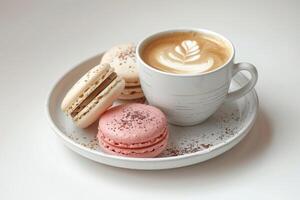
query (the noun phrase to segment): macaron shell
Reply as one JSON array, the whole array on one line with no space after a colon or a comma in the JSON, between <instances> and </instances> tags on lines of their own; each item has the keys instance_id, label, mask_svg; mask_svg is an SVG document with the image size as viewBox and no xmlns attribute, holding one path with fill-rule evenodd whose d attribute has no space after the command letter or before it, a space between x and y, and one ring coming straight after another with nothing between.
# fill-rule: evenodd
<instances>
[{"instance_id":1,"label":"macaron shell","mask_svg":"<svg viewBox=\"0 0 300 200\"><path fill-rule=\"evenodd\" d=\"M129 86L141 86L139 79L133 82L126 82L125 86L127 87L127 86L131 87Z\"/></svg>"},{"instance_id":2,"label":"macaron shell","mask_svg":"<svg viewBox=\"0 0 300 200\"><path fill-rule=\"evenodd\" d=\"M100 64L106 63L110 64L110 66L114 68L116 73L125 79L126 85L140 85L139 80L137 63L136 62L135 49L135 45L132 43L128 43L126 44L121 44L113 47L106 52L103 56L101 60Z\"/></svg>"},{"instance_id":3,"label":"macaron shell","mask_svg":"<svg viewBox=\"0 0 300 200\"><path fill-rule=\"evenodd\" d=\"M118 148L107 143L106 143L98 137L100 148L105 152L113 155L129 157L144 158L149 158L158 156L158 155L164 151L167 145L168 138L169 136L168 129L166 129L166 133L163 133L167 136L165 138L158 143L155 144L151 146L145 147L147 148L130 149L122 148Z\"/></svg>"},{"instance_id":4,"label":"macaron shell","mask_svg":"<svg viewBox=\"0 0 300 200\"><path fill-rule=\"evenodd\" d=\"M78 127L83 128L85 128L90 125L98 119L102 113L106 111L113 103L114 100L116 100L123 90L125 86L125 81L119 77L115 80L109 85L92 101L80 112L73 119Z\"/></svg>"},{"instance_id":5,"label":"macaron shell","mask_svg":"<svg viewBox=\"0 0 300 200\"><path fill-rule=\"evenodd\" d=\"M167 126L166 116L158 109L152 106L147 105L143 104L133 103L131 104L125 104L114 107L105 112L101 117L99 121L99 125L98 130L106 137L116 142L131 144L132 143L140 143L151 140L160 136L163 130L165 130Z\"/></svg>"}]
</instances>

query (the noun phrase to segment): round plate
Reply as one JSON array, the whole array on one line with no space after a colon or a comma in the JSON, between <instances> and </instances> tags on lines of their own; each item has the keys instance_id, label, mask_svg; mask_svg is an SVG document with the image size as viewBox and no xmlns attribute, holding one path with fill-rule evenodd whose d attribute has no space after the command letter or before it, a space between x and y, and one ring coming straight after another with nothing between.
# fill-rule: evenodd
<instances>
[{"instance_id":1,"label":"round plate","mask_svg":"<svg viewBox=\"0 0 300 200\"><path fill-rule=\"evenodd\" d=\"M205 161L221 154L235 146L249 131L255 122L258 106L258 100L255 89L242 98L236 101L228 103L224 103L216 113L203 123L195 126L187 127L182 127L169 125L170 135L169 143L165 151L159 157L153 158L133 158L110 155L103 152L99 148L96 137L97 131L97 122L86 129L77 128L72 122L60 109L62 99L73 84L85 73L91 68L97 65L101 58L102 54L87 60L76 66L59 79L50 92L48 98L46 107L47 117L52 129L62 140L69 148L83 156L101 163L117 167L136 169L162 169L182 167ZM248 79L240 73L235 76L230 88L233 90L246 83Z\"/></svg>"}]
</instances>

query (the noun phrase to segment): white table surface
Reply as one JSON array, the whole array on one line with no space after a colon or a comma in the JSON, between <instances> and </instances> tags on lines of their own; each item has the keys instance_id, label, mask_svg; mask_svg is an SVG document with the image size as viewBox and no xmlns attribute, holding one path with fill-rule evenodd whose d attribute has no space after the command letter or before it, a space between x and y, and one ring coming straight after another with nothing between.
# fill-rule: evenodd
<instances>
[{"instance_id":1,"label":"white table surface","mask_svg":"<svg viewBox=\"0 0 300 200\"><path fill-rule=\"evenodd\" d=\"M300 179L300 53L300 1L194 1L86 1L80 0L22 1L0 0L0 7L0 122L0 199L100 199L211 199L299 199ZM81 157L67 149L51 131L45 117L45 100L51 86L62 74L79 62L101 52L115 44L130 41L138 41L151 32L182 26L212 29L229 37L236 45L236 61L247 61L256 65L259 72L259 81L256 87L260 101L259 116L254 127L247 137L233 149L223 155L204 163L179 169L159 171L139 171L120 169L102 165Z\"/></svg>"}]
</instances>

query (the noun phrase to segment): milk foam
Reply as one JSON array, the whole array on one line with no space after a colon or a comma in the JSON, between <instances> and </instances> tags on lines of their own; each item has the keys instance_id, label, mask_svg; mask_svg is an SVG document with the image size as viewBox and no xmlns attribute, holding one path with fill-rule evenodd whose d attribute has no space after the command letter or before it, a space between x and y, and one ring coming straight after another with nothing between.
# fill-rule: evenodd
<instances>
[{"instance_id":1,"label":"milk foam","mask_svg":"<svg viewBox=\"0 0 300 200\"><path fill-rule=\"evenodd\" d=\"M214 63L214 59L211 57L206 58L208 59L202 60L201 57L201 50L197 42L193 40L185 40L180 43L180 44L175 46L174 49L170 49L173 51L161 51L157 52L156 59L162 64L166 66L174 69L178 71L185 71L191 73L199 73L207 70L212 67Z\"/></svg>"},{"instance_id":2,"label":"milk foam","mask_svg":"<svg viewBox=\"0 0 300 200\"><path fill-rule=\"evenodd\" d=\"M145 47L144 51L142 52L142 56L145 62L153 67L163 71L175 73L192 74L198 74L212 70L224 64L228 59L230 55L230 51L228 47L220 39L206 36L202 35L199 33L172 33L172 34L165 36L149 42L149 45Z\"/></svg>"}]
</instances>

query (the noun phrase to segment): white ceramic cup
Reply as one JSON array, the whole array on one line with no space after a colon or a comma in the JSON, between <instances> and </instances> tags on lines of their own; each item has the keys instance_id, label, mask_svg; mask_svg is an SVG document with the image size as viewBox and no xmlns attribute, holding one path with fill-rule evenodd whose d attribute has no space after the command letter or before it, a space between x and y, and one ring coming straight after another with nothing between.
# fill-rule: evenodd
<instances>
[{"instance_id":1,"label":"white ceramic cup","mask_svg":"<svg viewBox=\"0 0 300 200\"><path fill-rule=\"evenodd\" d=\"M234 63L234 58L235 52L233 44L228 39L221 35L212 31L201 29L175 29L156 33L142 40L137 46L136 52L141 84L143 91L150 105L153 105L161 109L167 116L169 122L176 125L187 126L194 125L202 122L212 115L225 101L233 101L247 94L256 84L258 76L255 66L249 63ZM232 53L227 62L214 70L200 74L177 74L161 71L150 66L143 61L141 57L141 52L145 45L153 39L174 32L190 32L192 31L210 35L221 39L227 43ZM241 88L233 92L228 92L231 80L236 73L243 70L247 71L251 74L251 78L247 84Z\"/></svg>"}]
</instances>

